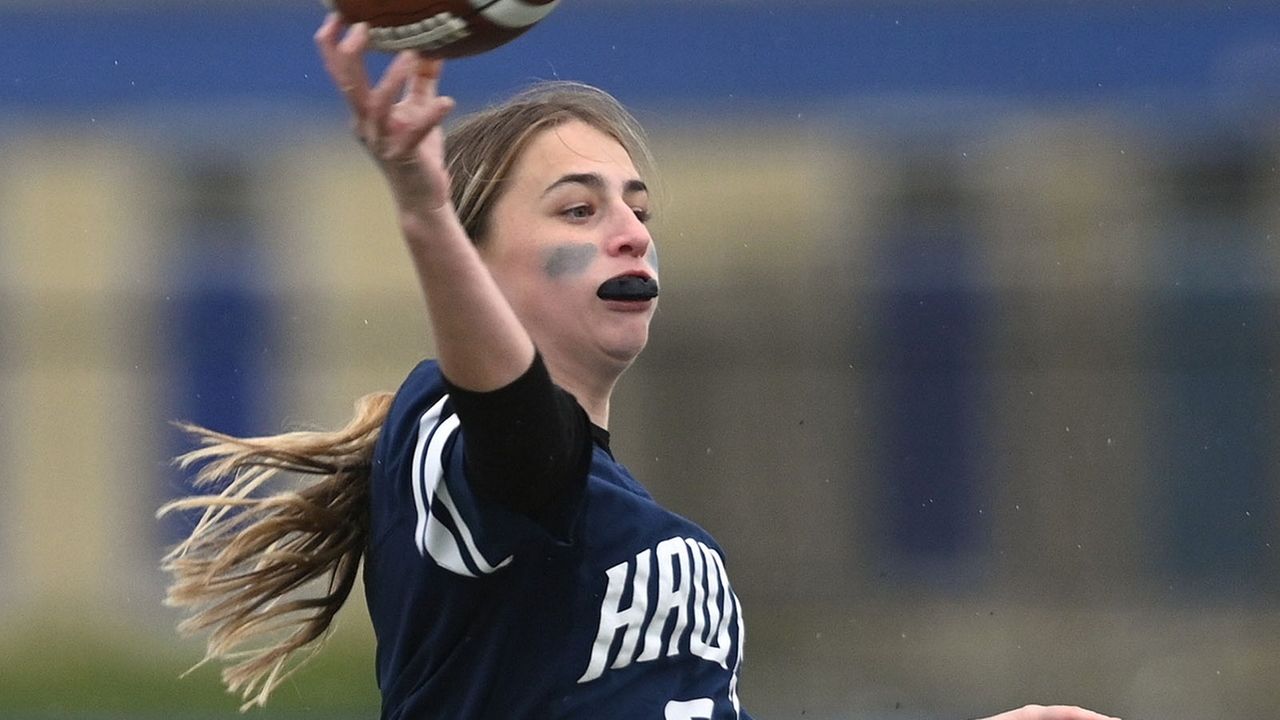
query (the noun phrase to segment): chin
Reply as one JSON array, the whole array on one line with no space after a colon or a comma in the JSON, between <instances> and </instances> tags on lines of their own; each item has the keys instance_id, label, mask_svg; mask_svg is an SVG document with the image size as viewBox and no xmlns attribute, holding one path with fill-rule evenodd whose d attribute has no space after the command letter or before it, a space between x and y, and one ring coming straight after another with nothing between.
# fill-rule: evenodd
<instances>
[{"instance_id":1,"label":"chin","mask_svg":"<svg viewBox=\"0 0 1280 720\"><path fill-rule=\"evenodd\" d=\"M605 346L605 354L610 358L624 367L629 366L639 355L647 345L648 336L646 331L642 336L627 338L616 338Z\"/></svg>"}]
</instances>

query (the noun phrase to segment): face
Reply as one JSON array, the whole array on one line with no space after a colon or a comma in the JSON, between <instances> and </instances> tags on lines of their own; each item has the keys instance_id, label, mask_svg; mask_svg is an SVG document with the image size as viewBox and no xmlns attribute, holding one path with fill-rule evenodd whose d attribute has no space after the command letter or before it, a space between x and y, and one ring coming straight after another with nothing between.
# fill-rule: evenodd
<instances>
[{"instance_id":1,"label":"face","mask_svg":"<svg viewBox=\"0 0 1280 720\"><path fill-rule=\"evenodd\" d=\"M529 143L515 166L507 188L495 204L481 252L497 282L544 356L580 363L598 362L602 368L620 369L629 364L644 347L657 300L634 291L657 279L656 250L646 224L649 210L649 194L626 150L615 140L584 122L572 121L543 131Z\"/></svg>"}]
</instances>

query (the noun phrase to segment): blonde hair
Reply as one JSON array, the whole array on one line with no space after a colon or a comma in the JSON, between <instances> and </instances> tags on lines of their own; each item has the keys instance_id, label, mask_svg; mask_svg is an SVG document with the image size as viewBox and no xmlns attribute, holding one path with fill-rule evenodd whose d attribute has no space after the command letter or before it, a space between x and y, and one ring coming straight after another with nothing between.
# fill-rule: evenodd
<instances>
[{"instance_id":1,"label":"blonde hair","mask_svg":"<svg viewBox=\"0 0 1280 720\"><path fill-rule=\"evenodd\" d=\"M483 243L487 235L486 221L494 204L502 195L513 166L531 140L543 131L572 120L582 121L615 139L626 151L642 176L649 176L654 164L646 135L637 120L612 95L588 85L565 81L552 81L535 85L500 106L473 114L451 129L446 139L447 169L452 180L452 199L463 226L474 243Z\"/></svg>"},{"instance_id":2,"label":"blonde hair","mask_svg":"<svg viewBox=\"0 0 1280 720\"><path fill-rule=\"evenodd\" d=\"M186 497L163 505L158 514L203 510L189 536L162 559L162 568L173 575L165 603L191 611L177 628L186 636L209 632L204 662L229 661L221 673L225 686L244 700L241 710L265 704L273 690L317 650L329 633L333 619L351 592L368 540L368 496L373 450L394 395L382 391L361 398L348 425L334 432L291 432L267 437L237 438L190 424L178 424L202 445L176 458L181 468L200 467L194 482L198 488L220 488L216 493ZM449 131L445 153L456 209L473 242L484 242L486 219L502 193L510 170L532 137L543 130L576 118L617 139L643 173L653 164L640 124L612 97L599 89L577 83L555 82L537 85L502 105L474 114ZM322 578L327 588L311 597L298 593ZM296 488L268 490L288 475L296 481Z\"/></svg>"}]
</instances>

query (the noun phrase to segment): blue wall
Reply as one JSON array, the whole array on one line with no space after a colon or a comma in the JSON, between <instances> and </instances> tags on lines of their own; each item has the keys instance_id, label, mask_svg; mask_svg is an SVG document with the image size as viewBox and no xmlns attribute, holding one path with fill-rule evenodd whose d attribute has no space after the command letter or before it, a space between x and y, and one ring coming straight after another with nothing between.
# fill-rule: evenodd
<instances>
[{"instance_id":1,"label":"blue wall","mask_svg":"<svg viewBox=\"0 0 1280 720\"><path fill-rule=\"evenodd\" d=\"M714 105L754 102L804 106L866 94L954 93L1091 103L1124 100L1149 113L1212 102L1280 103L1280 3L1248 3L1054 3L806 3L780 10L766 3L645 2L597 4L570 0L514 46L454 64L448 89L465 102L484 102L533 77L563 76L605 86L632 103ZM334 98L312 49L310 36L324 14L318 2L274 4L171 3L163 7L0 9L0 118L32 110L101 112L110 108L271 98L290 103L332 103Z\"/></svg>"}]
</instances>

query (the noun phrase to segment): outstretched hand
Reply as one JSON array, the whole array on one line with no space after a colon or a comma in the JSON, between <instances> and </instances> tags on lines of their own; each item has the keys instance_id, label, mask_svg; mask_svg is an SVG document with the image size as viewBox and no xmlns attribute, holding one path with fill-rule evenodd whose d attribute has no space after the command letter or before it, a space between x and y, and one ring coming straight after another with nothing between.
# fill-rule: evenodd
<instances>
[{"instance_id":1,"label":"outstretched hand","mask_svg":"<svg viewBox=\"0 0 1280 720\"><path fill-rule=\"evenodd\" d=\"M1118 719L1078 707L1070 706L1052 706L1029 705L1005 712L981 720L1118 720Z\"/></svg>"},{"instance_id":2,"label":"outstretched hand","mask_svg":"<svg viewBox=\"0 0 1280 720\"><path fill-rule=\"evenodd\" d=\"M443 64L441 60L424 58L414 51L405 51L398 54L375 85L371 86L366 69L364 55L369 43L368 24L360 23L347 30L336 13L330 13L316 33L315 40L327 71L351 108L354 134L377 163L390 183L396 202L402 212L429 212L443 207L449 203L449 178L444 166L442 122L456 105L452 98L438 95L437 88Z\"/></svg>"}]
</instances>

